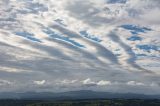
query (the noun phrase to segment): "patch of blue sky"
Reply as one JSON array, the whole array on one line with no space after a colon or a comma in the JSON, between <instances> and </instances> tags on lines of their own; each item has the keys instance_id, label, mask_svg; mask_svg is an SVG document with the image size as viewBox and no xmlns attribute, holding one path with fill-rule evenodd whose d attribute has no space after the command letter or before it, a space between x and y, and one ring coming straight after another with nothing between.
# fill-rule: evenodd
<instances>
[{"instance_id":1,"label":"patch of blue sky","mask_svg":"<svg viewBox=\"0 0 160 106\"><path fill-rule=\"evenodd\" d=\"M93 36L95 35L90 35L86 32L88 31L80 31L80 34L85 37L89 39L97 42L101 42L103 40L101 40L97 37Z\"/></svg>"},{"instance_id":2,"label":"patch of blue sky","mask_svg":"<svg viewBox=\"0 0 160 106\"><path fill-rule=\"evenodd\" d=\"M85 46L73 40L68 37L66 37L53 31L48 28L44 29L43 32L47 34L51 37L55 39L57 39L65 41L72 44L73 45L79 47L84 48Z\"/></svg>"},{"instance_id":3,"label":"patch of blue sky","mask_svg":"<svg viewBox=\"0 0 160 106\"><path fill-rule=\"evenodd\" d=\"M134 31L130 31L133 35L137 35L138 33Z\"/></svg>"},{"instance_id":4,"label":"patch of blue sky","mask_svg":"<svg viewBox=\"0 0 160 106\"><path fill-rule=\"evenodd\" d=\"M126 3L127 0L107 0L107 3L114 3L112 4L117 3Z\"/></svg>"},{"instance_id":5,"label":"patch of blue sky","mask_svg":"<svg viewBox=\"0 0 160 106\"><path fill-rule=\"evenodd\" d=\"M145 57L146 58L147 57L160 58L160 56L159 56L152 54L147 54L141 53L143 54L135 54L138 58Z\"/></svg>"},{"instance_id":6,"label":"patch of blue sky","mask_svg":"<svg viewBox=\"0 0 160 106\"><path fill-rule=\"evenodd\" d=\"M126 39L132 41L137 41L137 40L141 41L143 39L141 37L134 35L136 36L132 36Z\"/></svg>"},{"instance_id":7,"label":"patch of blue sky","mask_svg":"<svg viewBox=\"0 0 160 106\"><path fill-rule=\"evenodd\" d=\"M137 54L135 55L141 57L148 56L146 54Z\"/></svg>"},{"instance_id":8,"label":"patch of blue sky","mask_svg":"<svg viewBox=\"0 0 160 106\"><path fill-rule=\"evenodd\" d=\"M30 33L26 32L15 32L16 35L20 36L32 41L41 43L42 41L39 39L34 37L34 35Z\"/></svg>"},{"instance_id":9,"label":"patch of blue sky","mask_svg":"<svg viewBox=\"0 0 160 106\"><path fill-rule=\"evenodd\" d=\"M133 25L127 24L125 25L124 25L119 26L125 29L130 30L130 31L132 34L145 33L147 31L151 31L152 29L145 27L141 27Z\"/></svg>"},{"instance_id":10,"label":"patch of blue sky","mask_svg":"<svg viewBox=\"0 0 160 106\"><path fill-rule=\"evenodd\" d=\"M152 50L156 51L160 51L160 47L159 47L155 45L149 45L145 44L147 45L136 45L136 47L142 50L149 52Z\"/></svg>"}]
</instances>

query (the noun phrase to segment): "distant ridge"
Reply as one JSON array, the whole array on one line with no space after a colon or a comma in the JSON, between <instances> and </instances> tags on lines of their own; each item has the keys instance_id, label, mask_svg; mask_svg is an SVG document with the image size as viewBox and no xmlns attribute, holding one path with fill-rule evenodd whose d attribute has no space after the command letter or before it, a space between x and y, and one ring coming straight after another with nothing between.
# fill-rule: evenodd
<instances>
[{"instance_id":1,"label":"distant ridge","mask_svg":"<svg viewBox=\"0 0 160 106\"><path fill-rule=\"evenodd\" d=\"M30 100L69 100L86 99L117 99L115 98L122 99L160 99L160 95L146 95L142 94L126 93L119 93L103 92L99 92L87 90L82 90L78 91L73 91L57 93L49 92L32 92L16 93L12 93L6 92L0 93L0 99L17 99L21 100L25 99Z\"/></svg>"}]
</instances>

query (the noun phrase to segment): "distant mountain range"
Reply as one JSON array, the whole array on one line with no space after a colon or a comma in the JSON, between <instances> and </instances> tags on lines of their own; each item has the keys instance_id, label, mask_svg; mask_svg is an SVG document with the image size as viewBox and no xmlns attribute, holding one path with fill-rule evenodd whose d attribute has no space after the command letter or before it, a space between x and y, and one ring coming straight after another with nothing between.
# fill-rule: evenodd
<instances>
[{"instance_id":1,"label":"distant mountain range","mask_svg":"<svg viewBox=\"0 0 160 106\"><path fill-rule=\"evenodd\" d=\"M0 99L17 99L21 100L25 99L30 100L69 100L86 99L114 99L118 98L123 99L160 99L160 95L147 95L141 94L125 93L119 93L103 92L99 92L87 90L82 90L80 91L73 91L57 93L49 92L33 92L17 93L8 93L10 92L3 93L5 92L1 93L0 94Z\"/></svg>"}]
</instances>

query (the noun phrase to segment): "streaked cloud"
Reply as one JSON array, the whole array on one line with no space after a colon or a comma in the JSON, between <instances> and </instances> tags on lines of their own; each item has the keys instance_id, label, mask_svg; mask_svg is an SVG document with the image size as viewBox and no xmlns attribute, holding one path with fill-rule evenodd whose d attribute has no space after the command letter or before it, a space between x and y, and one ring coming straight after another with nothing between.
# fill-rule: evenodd
<instances>
[{"instance_id":1,"label":"streaked cloud","mask_svg":"<svg viewBox=\"0 0 160 106\"><path fill-rule=\"evenodd\" d=\"M9 85L13 83L7 80L0 79L0 86Z\"/></svg>"},{"instance_id":2,"label":"streaked cloud","mask_svg":"<svg viewBox=\"0 0 160 106\"><path fill-rule=\"evenodd\" d=\"M0 85L3 85L1 92L4 91L33 91L37 88L37 91L62 91L75 90L88 89L100 91L113 91L141 93L142 89L144 94L149 92L159 94L160 69L160 36L159 38L160 30L160 23L159 16L160 4L159 0L81 0L5 0L1 0L0 3ZM12 80L15 84L10 84Z\"/></svg>"},{"instance_id":3,"label":"streaked cloud","mask_svg":"<svg viewBox=\"0 0 160 106\"><path fill-rule=\"evenodd\" d=\"M137 86L135 85L139 86L137 85L141 86L146 84L143 83L134 81L131 81L127 82L127 85L130 85Z\"/></svg>"}]
</instances>

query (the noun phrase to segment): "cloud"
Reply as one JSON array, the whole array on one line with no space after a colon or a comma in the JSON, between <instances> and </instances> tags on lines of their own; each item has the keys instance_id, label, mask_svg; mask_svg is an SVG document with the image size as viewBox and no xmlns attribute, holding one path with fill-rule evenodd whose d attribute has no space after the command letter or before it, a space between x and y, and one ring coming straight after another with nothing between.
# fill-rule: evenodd
<instances>
[{"instance_id":1,"label":"cloud","mask_svg":"<svg viewBox=\"0 0 160 106\"><path fill-rule=\"evenodd\" d=\"M159 34L159 0L86 0L28 0L30 1L22 0L1 0L0 3L0 78L4 80L0 82L4 85L0 92L5 91L34 91L35 89L38 91L62 91L88 89L100 91L106 91L135 92L141 93L142 89L144 94L149 92L153 93L159 93L159 81L160 71L158 70L160 66L159 61L160 61L159 48L160 43ZM7 81L14 81L14 84L7 84ZM38 85L44 85L42 86L36 86Z\"/></svg>"},{"instance_id":2,"label":"cloud","mask_svg":"<svg viewBox=\"0 0 160 106\"><path fill-rule=\"evenodd\" d=\"M86 79L82 81L81 80L82 84L86 85L99 86L104 86L111 85L111 82L109 81L103 80L97 81L93 81L89 78Z\"/></svg>"},{"instance_id":3,"label":"cloud","mask_svg":"<svg viewBox=\"0 0 160 106\"><path fill-rule=\"evenodd\" d=\"M0 86L9 85L10 85L12 84L13 83L7 80L0 79Z\"/></svg>"},{"instance_id":4,"label":"cloud","mask_svg":"<svg viewBox=\"0 0 160 106\"><path fill-rule=\"evenodd\" d=\"M88 85L89 84L94 84L96 83L90 80L92 79L88 78L84 80L83 83L84 84Z\"/></svg>"},{"instance_id":5,"label":"cloud","mask_svg":"<svg viewBox=\"0 0 160 106\"><path fill-rule=\"evenodd\" d=\"M101 86L110 85L112 83L110 81L106 81L102 80L98 82L97 85Z\"/></svg>"},{"instance_id":6,"label":"cloud","mask_svg":"<svg viewBox=\"0 0 160 106\"><path fill-rule=\"evenodd\" d=\"M41 85L43 85L47 82L44 80L40 80L42 81L34 81L34 84Z\"/></svg>"},{"instance_id":7,"label":"cloud","mask_svg":"<svg viewBox=\"0 0 160 106\"><path fill-rule=\"evenodd\" d=\"M77 80L70 80L64 79L66 80L63 80L57 83L60 84L65 85L77 83Z\"/></svg>"},{"instance_id":8,"label":"cloud","mask_svg":"<svg viewBox=\"0 0 160 106\"><path fill-rule=\"evenodd\" d=\"M127 85L140 86L146 85L143 83L134 81L130 81L126 83L128 84Z\"/></svg>"}]
</instances>

